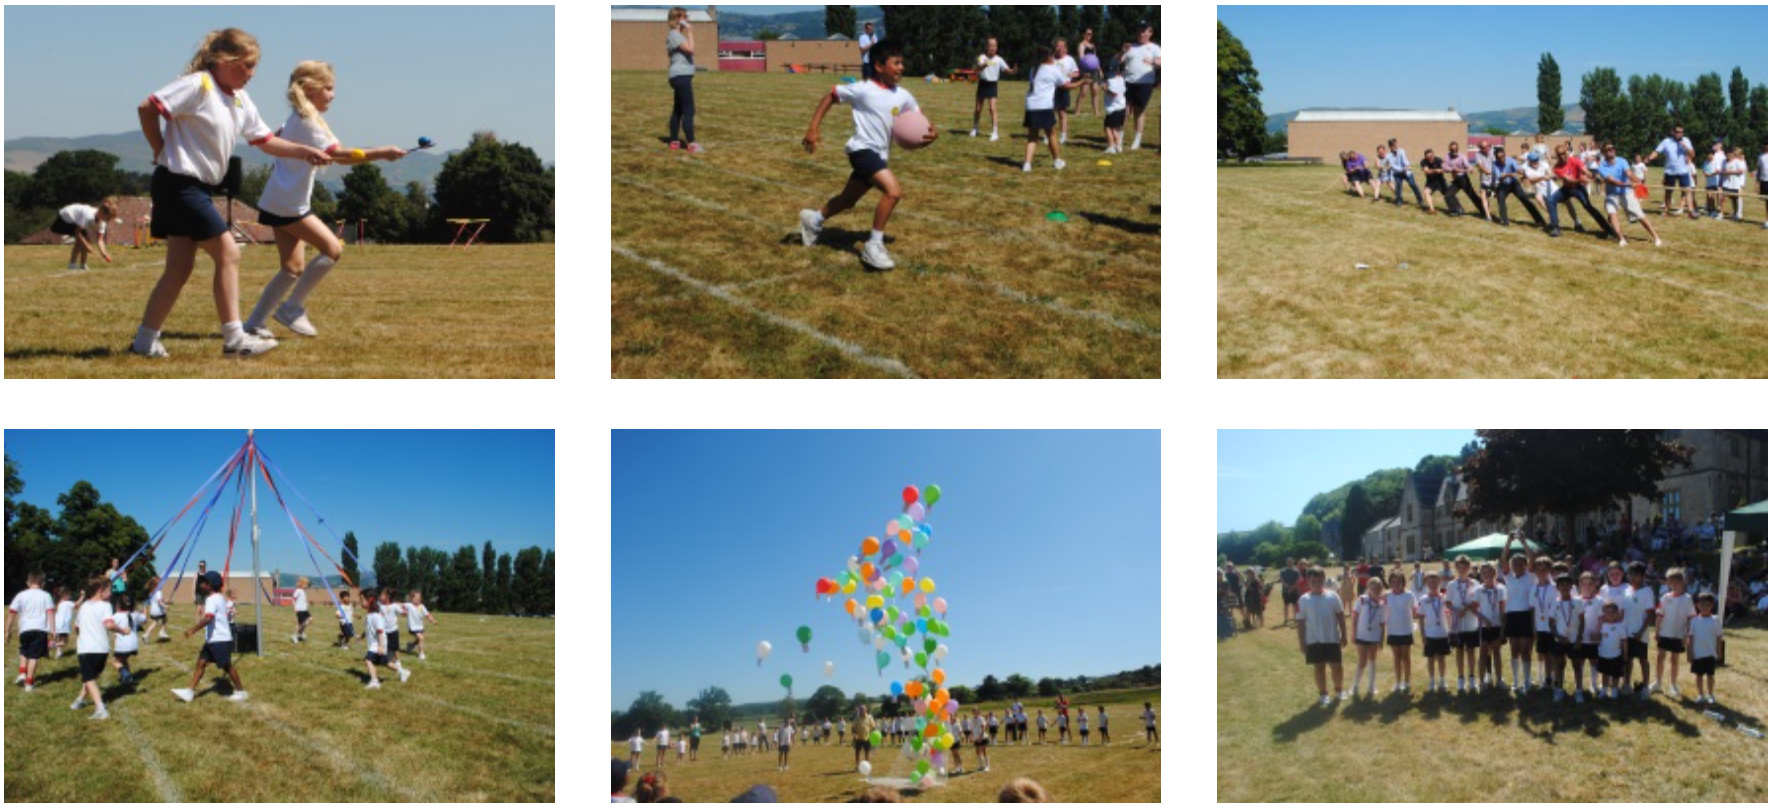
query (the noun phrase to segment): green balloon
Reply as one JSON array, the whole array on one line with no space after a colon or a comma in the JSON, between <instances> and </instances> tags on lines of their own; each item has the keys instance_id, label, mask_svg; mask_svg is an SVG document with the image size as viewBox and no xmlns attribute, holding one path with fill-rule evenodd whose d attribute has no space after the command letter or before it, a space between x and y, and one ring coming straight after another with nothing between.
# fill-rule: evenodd
<instances>
[{"instance_id":1,"label":"green balloon","mask_svg":"<svg viewBox=\"0 0 1778 812\"><path fill-rule=\"evenodd\" d=\"M913 658L916 663L923 668L927 665L927 652L917 652Z\"/></svg>"},{"instance_id":2,"label":"green balloon","mask_svg":"<svg viewBox=\"0 0 1778 812\"><path fill-rule=\"evenodd\" d=\"M898 566L903 562L903 555L900 553L896 553L889 558L886 562L887 566L893 567Z\"/></svg>"},{"instance_id":3,"label":"green balloon","mask_svg":"<svg viewBox=\"0 0 1778 812\"><path fill-rule=\"evenodd\" d=\"M876 657L878 667L880 671L889 664L891 658L887 652L879 651Z\"/></svg>"},{"instance_id":4,"label":"green balloon","mask_svg":"<svg viewBox=\"0 0 1778 812\"><path fill-rule=\"evenodd\" d=\"M936 640L930 637L925 639L924 644L925 653L930 654L934 652L938 644ZM931 623L927 628L931 629Z\"/></svg>"},{"instance_id":5,"label":"green balloon","mask_svg":"<svg viewBox=\"0 0 1778 812\"><path fill-rule=\"evenodd\" d=\"M881 731L873 730L870 735L869 740L872 747L877 747L881 745L882 736Z\"/></svg>"},{"instance_id":6,"label":"green balloon","mask_svg":"<svg viewBox=\"0 0 1778 812\"><path fill-rule=\"evenodd\" d=\"M904 636L915 634L916 627L915 622L911 621L905 621L902 626L902 632Z\"/></svg>"},{"instance_id":7,"label":"green balloon","mask_svg":"<svg viewBox=\"0 0 1778 812\"><path fill-rule=\"evenodd\" d=\"M924 491L925 503L929 508L938 502L942 494L940 487L936 484L929 484Z\"/></svg>"},{"instance_id":8,"label":"green balloon","mask_svg":"<svg viewBox=\"0 0 1778 812\"><path fill-rule=\"evenodd\" d=\"M780 682L782 686L788 689L792 686L792 678L788 673L781 675Z\"/></svg>"},{"instance_id":9,"label":"green balloon","mask_svg":"<svg viewBox=\"0 0 1778 812\"><path fill-rule=\"evenodd\" d=\"M917 613L919 617L926 618L930 618L931 614L930 606L923 605L918 608Z\"/></svg>"},{"instance_id":10,"label":"green balloon","mask_svg":"<svg viewBox=\"0 0 1778 812\"><path fill-rule=\"evenodd\" d=\"M898 608L892 605L885 607L885 612L890 621L894 622L897 620L900 613Z\"/></svg>"},{"instance_id":11,"label":"green balloon","mask_svg":"<svg viewBox=\"0 0 1778 812\"><path fill-rule=\"evenodd\" d=\"M916 766L916 774L923 774L930 769L930 762L926 759L921 759Z\"/></svg>"},{"instance_id":12,"label":"green balloon","mask_svg":"<svg viewBox=\"0 0 1778 812\"><path fill-rule=\"evenodd\" d=\"M810 642L812 638L812 632L809 626L802 626L797 629L796 634L797 639L802 643L806 644Z\"/></svg>"},{"instance_id":13,"label":"green balloon","mask_svg":"<svg viewBox=\"0 0 1778 812\"><path fill-rule=\"evenodd\" d=\"M928 623L928 630L940 637L948 637L949 633L948 626L944 621L939 621L935 623L931 622Z\"/></svg>"}]
</instances>

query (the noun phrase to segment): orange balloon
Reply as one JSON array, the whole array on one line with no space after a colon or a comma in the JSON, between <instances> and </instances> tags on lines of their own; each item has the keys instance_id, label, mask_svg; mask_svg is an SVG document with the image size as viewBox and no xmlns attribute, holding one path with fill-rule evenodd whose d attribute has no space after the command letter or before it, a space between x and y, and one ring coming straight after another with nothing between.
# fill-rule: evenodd
<instances>
[{"instance_id":1,"label":"orange balloon","mask_svg":"<svg viewBox=\"0 0 1778 812\"><path fill-rule=\"evenodd\" d=\"M950 699L950 692L946 689L941 687L935 690L932 700L941 706L947 706Z\"/></svg>"},{"instance_id":2,"label":"orange balloon","mask_svg":"<svg viewBox=\"0 0 1778 812\"><path fill-rule=\"evenodd\" d=\"M863 554L867 556L874 555L880 550L880 544L878 539L874 537L867 537L862 543L861 549Z\"/></svg>"},{"instance_id":3,"label":"orange balloon","mask_svg":"<svg viewBox=\"0 0 1778 812\"><path fill-rule=\"evenodd\" d=\"M929 722L924 732L925 737L930 738L938 736L939 732L939 726L933 722Z\"/></svg>"},{"instance_id":4,"label":"orange balloon","mask_svg":"<svg viewBox=\"0 0 1778 812\"><path fill-rule=\"evenodd\" d=\"M945 708L940 707L936 709L935 714L936 718L940 721L948 721L949 713Z\"/></svg>"},{"instance_id":5,"label":"orange balloon","mask_svg":"<svg viewBox=\"0 0 1778 812\"><path fill-rule=\"evenodd\" d=\"M922 683L915 681L907 684L906 689L908 696L918 699L924 692L924 687Z\"/></svg>"},{"instance_id":6,"label":"orange balloon","mask_svg":"<svg viewBox=\"0 0 1778 812\"><path fill-rule=\"evenodd\" d=\"M937 684L941 685L944 683L946 676L943 669L934 669L931 674L933 681Z\"/></svg>"},{"instance_id":7,"label":"orange balloon","mask_svg":"<svg viewBox=\"0 0 1778 812\"><path fill-rule=\"evenodd\" d=\"M904 576L903 581L902 579L900 592L905 595L910 592L913 592L915 588L915 584L912 577Z\"/></svg>"},{"instance_id":8,"label":"orange balloon","mask_svg":"<svg viewBox=\"0 0 1778 812\"><path fill-rule=\"evenodd\" d=\"M866 582L874 580L875 574L875 565L869 562L864 562L860 568L860 575Z\"/></svg>"},{"instance_id":9,"label":"orange balloon","mask_svg":"<svg viewBox=\"0 0 1778 812\"><path fill-rule=\"evenodd\" d=\"M844 607L848 616L855 615L858 607L856 599L849 597Z\"/></svg>"},{"instance_id":10,"label":"orange balloon","mask_svg":"<svg viewBox=\"0 0 1778 812\"><path fill-rule=\"evenodd\" d=\"M904 528L899 531L899 537L902 542L905 543L911 542L912 536L910 530Z\"/></svg>"}]
</instances>

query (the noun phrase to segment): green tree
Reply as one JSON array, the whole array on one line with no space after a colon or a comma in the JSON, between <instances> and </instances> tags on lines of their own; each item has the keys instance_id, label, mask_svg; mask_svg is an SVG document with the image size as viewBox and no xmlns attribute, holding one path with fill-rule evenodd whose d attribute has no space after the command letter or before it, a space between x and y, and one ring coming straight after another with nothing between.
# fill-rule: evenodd
<instances>
[{"instance_id":1,"label":"green tree","mask_svg":"<svg viewBox=\"0 0 1778 812\"><path fill-rule=\"evenodd\" d=\"M1259 97L1262 88L1250 56L1242 43L1219 20L1218 30L1218 153L1223 156L1244 157L1260 154L1265 146L1265 116Z\"/></svg>"},{"instance_id":2,"label":"green tree","mask_svg":"<svg viewBox=\"0 0 1778 812\"><path fill-rule=\"evenodd\" d=\"M491 606L495 587L494 581L496 572L497 558L491 540L484 542L482 554L481 576L477 592L477 604L479 611L486 612L494 611Z\"/></svg>"},{"instance_id":3,"label":"green tree","mask_svg":"<svg viewBox=\"0 0 1778 812\"><path fill-rule=\"evenodd\" d=\"M1746 148L1750 146L1747 140L1747 105L1749 90L1749 83L1738 65L1732 71L1728 86L1729 102L1724 135L1731 146Z\"/></svg>"},{"instance_id":4,"label":"green tree","mask_svg":"<svg viewBox=\"0 0 1778 812\"><path fill-rule=\"evenodd\" d=\"M1702 141L1722 137L1725 133L1727 116L1722 81L1719 74L1712 72L1701 75L1691 89L1690 110L1696 132L1691 134L1701 153L1708 145Z\"/></svg>"},{"instance_id":5,"label":"green tree","mask_svg":"<svg viewBox=\"0 0 1778 812\"><path fill-rule=\"evenodd\" d=\"M1646 77L1632 74L1627 84L1628 106L1627 134L1620 136L1619 153L1626 156L1634 154L1647 155L1664 135L1668 117L1662 94L1665 80L1657 74Z\"/></svg>"},{"instance_id":6,"label":"green tree","mask_svg":"<svg viewBox=\"0 0 1778 812\"><path fill-rule=\"evenodd\" d=\"M478 601L478 592L480 581L480 573L477 567L477 559L476 548L472 544L461 546L452 558L449 570L443 581L444 590L441 594L449 598L442 602L447 610L461 612L475 611Z\"/></svg>"},{"instance_id":7,"label":"green tree","mask_svg":"<svg viewBox=\"0 0 1778 812\"><path fill-rule=\"evenodd\" d=\"M433 223L441 230L447 218L490 218L481 239L492 242L536 242L554 232L554 176L546 171L535 151L516 142L501 142L491 131L476 134L467 148L447 158L435 180L434 193L436 204L431 210Z\"/></svg>"},{"instance_id":8,"label":"green tree","mask_svg":"<svg viewBox=\"0 0 1778 812\"><path fill-rule=\"evenodd\" d=\"M353 586L361 585L362 571L359 563L358 542L353 532L348 531L342 540L342 552L339 563Z\"/></svg>"},{"instance_id":9,"label":"green tree","mask_svg":"<svg viewBox=\"0 0 1778 812\"><path fill-rule=\"evenodd\" d=\"M495 575L495 586L493 598L493 607L490 611L503 615L512 611L511 597L512 563L512 555L503 552L498 559Z\"/></svg>"},{"instance_id":10,"label":"green tree","mask_svg":"<svg viewBox=\"0 0 1778 812\"><path fill-rule=\"evenodd\" d=\"M1658 498L1656 485L1668 469L1689 465L1693 450L1676 441L1665 441L1660 430L1480 430L1483 447L1460 471L1468 487L1468 501L1456 508L1457 517L1468 523L1478 520L1505 521L1514 516L1551 515L1568 517L1564 538L1571 542L1578 537L1574 528L1576 514L1615 508L1631 497Z\"/></svg>"},{"instance_id":11,"label":"green tree","mask_svg":"<svg viewBox=\"0 0 1778 812\"><path fill-rule=\"evenodd\" d=\"M87 578L101 575L108 567L111 558L125 558L148 542L148 532L131 517L121 514L112 503L104 502L98 490L87 481L75 482L68 491L57 498L59 510L49 537L47 563L43 568L53 582L73 586L83 585ZM144 552L131 569L127 584L132 593L142 594L147 582L155 573L152 553Z\"/></svg>"},{"instance_id":12,"label":"green tree","mask_svg":"<svg viewBox=\"0 0 1778 812\"><path fill-rule=\"evenodd\" d=\"M1075 5L1058 5L1058 29L1060 37L1067 38L1071 54L1079 41L1081 32L1081 20L1080 7Z\"/></svg>"},{"instance_id":13,"label":"green tree","mask_svg":"<svg viewBox=\"0 0 1778 812\"><path fill-rule=\"evenodd\" d=\"M966 685L958 685L950 688L952 699L956 701L961 705L967 705L975 703L978 699L974 689Z\"/></svg>"},{"instance_id":14,"label":"green tree","mask_svg":"<svg viewBox=\"0 0 1778 812\"><path fill-rule=\"evenodd\" d=\"M314 186L311 198L311 212L325 225L331 229L338 220L338 202L327 186L318 183Z\"/></svg>"},{"instance_id":15,"label":"green tree","mask_svg":"<svg viewBox=\"0 0 1778 812\"><path fill-rule=\"evenodd\" d=\"M1538 104L1538 126L1540 132L1551 133L1560 131L1563 127L1564 113L1561 98L1561 80L1559 67L1552 55L1546 52L1541 55L1538 66L1537 88Z\"/></svg>"},{"instance_id":16,"label":"green tree","mask_svg":"<svg viewBox=\"0 0 1778 812\"><path fill-rule=\"evenodd\" d=\"M782 36L780 32L769 29L763 29L756 33L754 39L762 41L775 41L781 39Z\"/></svg>"},{"instance_id":17,"label":"green tree","mask_svg":"<svg viewBox=\"0 0 1778 812\"><path fill-rule=\"evenodd\" d=\"M1418 462L1413 470L1413 474L1417 476L1446 476L1455 468L1457 457L1449 455L1426 455Z\"/></svg>"},{"instance_id":18,"label":"green tree","mask_svg":"<svg viewBox=\"0 0 1778 812\"><path fill-rule=\"evenodd\" d=\"M1050 677L1041 677L1036 684L1035 689L1037 697L1055 697L1058 693L1057 681Z\"/></svg>"},{"instance_id":19,"label":"green tree","mask_svg":"<svg viewBox=\"0 0 1778 812\"><path fill-rule=\"evenodd\" d=\"M976 691L976 697L979 701L989 702L999 701L1005 698L1005 688L1001 682L991 674L985 676Z\"/></svg>"},{"instance_id":20,"label":"green tree","mask_svg":"<svg viewBox=\"0 0 1778 812\"><path fill-rule=\"evenodd\" d=\"M379 544L374 551L372 568L377 588L388 587L402 588L406 580L405 566L399 545L392 541L386 541Z\"/></svg>"},{"instance_id":21,"label":"green tree","mask_svg":"<svg viewBox=\"0 0 1778 812\"><path fill-rule=\"evenodd\" d=\"M1694 142L1706 136L1702 134L1699 122L1692 108L1691 89L1682 81L1674 79L1665 79L1662 84L1661 94L1663 109L1666 114L1661 130L1663 135L1669 132L1673 124L1684 126Z\"/></svg>"},{"instance_id":22,"label":"green tree","mask_svg":"<svg viewBox=\"0 0 1778 812\"><path fill-rule=\"evenodd\" d=\"M722 687L712 686L699 692L698 696L686 703L686 712L696 715L700 725L706 732L725 729L733 718L732 702L728 693Z\"/></svg>"},{"instance_id":23,"label":"green tree","mask_svg":"<svg viewBox=\"0 0 1778 812\"><path fill-rule=\"evenodd\" d=\"M1753 149L1762 149L1767 143L1768 124L1767 120L1768 110L1767 86L1763 83L1752 88L1750 95L1747 122L1748 141Z\"/></svg>"},{"instance_id":24,"label":"green tree","mask_svg":"<svg viewBox=\"0 0 1778 812\"><path fill-rule=\"evenodd\" d=\"M1369 501L1360 485L1354 484L1348 492L1342 518L1340 555L1343 560L1349 561L1357 558L1362 549L1362 539L1373 520Z\"/></svg>"},{"instance_id":25,"label":"green tree","mask_svg":"<svg viewBox=\"0 0 1778 812\"><path fill-rule=\"evenodd\" d=\"M997 39L1000 52L1015 72L1019 71L1029 63L1036 41L1026 27L1025 19L1020 6L1006 5L988 6L986 14L986 35ZM977 44L985 47L985 42Z\"/></svg>"},{"instance_id":26,"label":"green tree","mask_svg":"<svg viewBox=\"0 0 1778 812\"><path fill-rule=\"evenodd\" d=\"M354 166L343 178L343 190L338 207L338 215L347 221L349 233L353 233L359 220L364 220L367 237L375 240L392 242L405 239L409 228L408 214L405 198L387 185L378 167L370 163L362 163Z\"/></svg>"},{"instance_id":27,"label":"green tree","mask_svg":"<svg viewBox=\"0 0 1778 812\"><path fill-rule=\"evenodd\" d=\"M1009 676L1005 681L1003 686L1006 698L1019 699L1032 695L1033 684L1030 679L1020 674L1016 673Z\"/></svg>"},{"instance_id":28,"label":"green tree","mask_svg":"<svg viewBox=\"0 0 1778 812\"><path fill-rule=\"evenodd\" d=\"M1089 5L1080 7L1079 31L1083 33L1087 30L1093 30L1095 35L1094 40L1096 50L1108 54L1115 54L1116 46L1106 39L1104 5Z\"/></svg>"},{"instance_id":29,"label":"green tree","mask_svg":"<svg viewBox=\"0 0 1778 812\"><path fill-rule=\"evenodd\" d=\"M842 718L849 716L846 695L838 688L831 685L822 685L813 692L805 704L806 709L815 719Z\"/></svg>"},{"instance_id":30,"label":"green tree","mask_svg":"<svg viewBox=\"0 0 1778 812\"><path fill-rule=\"evenodd\" d=\"M515 559L512 586L512 602L515 610L522 615L540 615L543 602L540 596L542 588L542 552L539 547L533 546L520 550Z\"/></svg>"},{"instance_id":31,"label":"green tree","mask_svg":"<svg viewBox=\"0 0 1778 812\"><path fill-rule=\"evenodd\" d=\"M98 150L57 151L34 170L29 188L28 206L45 208L58 208L75 202L95 204L103 198L116 193L121 180L116 165L119 160L117 156Z\"/></svg>"},{"instance_id":32,"label":"green tree","mask_svg":"<svg viewBox=\"0 0 1778 812\"><path fill-rule=\"evenodd\" d=\"M652 734L663 726L671 724L675 715L673 707L659 693L652 691L644 691L633 702L622 718L624 723L622 728L613 730L613 737L617 739L628 738L633 731L640 729L645 737Z\"/></svg>"},{"instance_id":33,"label":"green tree","mask_svg":"<svg viewBox=\"0 0 1778 812\"><path fill-rule=\"evenodd\" d=\"M431 233L432 223L430 215L430 197L424 184L416 180L407 183L404 204L404 216L408 225L408 231L403 240L415 243L427 241Z\"/></svg>"},{"instance_id":34,"label":"green tree","mask_svg":"<svg viewBox=\"0 0 1778 812\"><path fill-rule=\"evenodd\" d=\"M1580 103L1585 113L1585 130L1596 142L1617 141L1623 140L1631 133L1626 126L1629 105L1622 93L1620 79L1613 68L1601 67L1593 70L1584 75L1581 82Z\"/></svg>"},{"instance_id":35,"label":"green tree","mask_svg":"<svg viewBox=\"0 0 1778 812\"><path fill-rule=\"evenodd\" d=\"M21 506L16 504L13 498L22 493L24 482L20 476L17 464L9 455L4 455L4 487L5 595L12 595L23 589L28 568L33 565L32 560L26 556L26 546L21 538L15 536L15 520ZM10 176L16 173L8 171L8 209L11 205L10 190Z\"/></svg>"},{"instance_id":36,"label":"green tree","mask_svg":"<svg viewBox=\"0 0 1778 812\"><path fill-rule=\"evenodd\" d=\"M1300 515L1294 528L1293 537L1299 544L1304 541L1312 541L1318 544L1322 531L1322 522L1313 515L1305 513Z\"/></svg>"},{"instance_id":37,"label":"green tree","mask_svg":"<svg viewBox=\"0 0 1778 812\"><path fill-rule=\"evenodd\" d=\"M269 181L273 170L273 164L264 164L246 168L243 173L241 191L237 198L251 204L257 202L260 198L266 185Z\"/></svg>"},{"instance_id":38,"label":"green tree","mask_svg":"<svg viewBox=\"0 0 1778 812\"><path fill-rule=\"evenodd\" d=\"M847 5L827 5L825 16L825 32L829 37L838 34L855 39L858 34L856 12L853 6Z\"/></svg>"},{"instance_id":39,"label":"green tree","mask_svg":"<svg viewBox=\"0 0 1778 812\"><path fill-rule=\"evenodd\" d=\"M554 550L545 552L541 566L540 614L547 616L555 615L554 590Z\"/></svg>"}]
</instances>

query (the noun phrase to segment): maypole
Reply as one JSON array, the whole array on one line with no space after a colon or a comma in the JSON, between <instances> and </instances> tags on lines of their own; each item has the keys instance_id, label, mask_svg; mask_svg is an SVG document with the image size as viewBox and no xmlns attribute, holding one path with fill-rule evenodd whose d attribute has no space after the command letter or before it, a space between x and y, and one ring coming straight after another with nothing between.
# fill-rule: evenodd
<instances>
[{"instance_id":1,"label":"maypole","mask_svg":"<svg viewBox=\"0 0 1778 812\"><path fill-rule=\"evenodd\" d=\"M257 450L254 441L254 430L250 428L248 432L251 534L251 539L253 550L253 578L258 588L254 589L256 655L263 658L263 615L260 595L263 591L260 580L260 567L259 550L260 530L257 520L257 479L256 464Z\"/></svg>"}]
</instances>

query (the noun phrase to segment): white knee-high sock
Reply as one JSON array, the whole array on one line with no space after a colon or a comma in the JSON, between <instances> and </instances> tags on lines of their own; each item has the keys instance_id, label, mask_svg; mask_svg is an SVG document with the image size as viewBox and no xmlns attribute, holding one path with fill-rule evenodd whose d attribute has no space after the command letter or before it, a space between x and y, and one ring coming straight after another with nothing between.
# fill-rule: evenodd
<instances>
[{"instance_id":1,"label":"white knee-high sock","mask_svg":"<svg viewBox=\"0 0 1778 812\"><path fill-rule=\"evenodd\" d=\"M287 303L294 308L301 308L307 296L334 266L334 260L324 255L318 255L308 263L302 275L291 292Z\"/></svg>"},{"instance_id":2,"label":"white knee-high sock","mask_svg":"<svg viewBox=\"0 0 1778 812\"><path fill-rule=\"evenodd\" d=\"M293 286L297 284L298 280L281 271L272 276L244 326L249 329L256 329L263 326L273 310L282 302Z\"/></svg>"}]
</instances>

